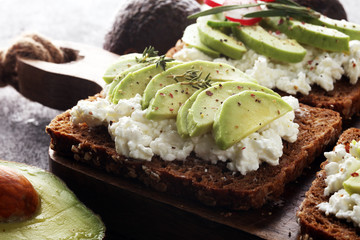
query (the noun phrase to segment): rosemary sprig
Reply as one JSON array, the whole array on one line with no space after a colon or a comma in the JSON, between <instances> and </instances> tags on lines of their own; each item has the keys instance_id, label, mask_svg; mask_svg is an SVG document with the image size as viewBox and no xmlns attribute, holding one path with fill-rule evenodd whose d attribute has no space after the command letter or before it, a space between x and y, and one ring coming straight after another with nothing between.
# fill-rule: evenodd
<instances>
[{"instance_id":1,"label":"rosemary sprig","mask_svg":"<svg viewBox=\"0 0 360 240\"><path fill-rule=\"evenodd\" d=\"M152 46L150 46L145 48L142 54L142 57L140 58L135 57L137 62L140 63L145 63L149 61L148 59L153 57L157 57L158 55L158 51Z\"/></svg>"},{"instance_id":2,"label":"rosemary sprig","mask_svg":"<svg viewBox=\"0 0 360 240\"><path fill-rule=\"evenodd\" d=\"M160 66L163 70L164 72L166 68L166 63L169 62L174 61L174 59L169 58L165 58L165 55L162 55L161 57L160 55L156 61L155 60L156 68Z\"/></svg>"},{"instance_id":3,"label":"rosemary sprig","mask_svg":"<svg viewBox=\"0 0 360 240\"><path fill-rule=\"evenodd\" d=\"M187 70L186 72L180 75L170 75L167 77L172 78L177 82L181 82L182 85L191 85L193 88L198 89L203 88L207 88L211 86L211 79L210 74L209 72L205 78L201 78L202 74L202 71L196 70ZM181 77L182 79L183 77L184 81L179 81Z\"/></svg>"},{"instance_id":4,"label":"rosemary sprig","mask_svg":"<svg viewBox=\"0 0 360 240\"><path fill-rule=\"evenodd\" d=\"M188 18L191 19L203 16L215 14L219 13L238 9L245 8L260 6L265 6L268 8L263 10L250 13L244 15L244 17L264 17L283 16L287 16L295 18L319 18L321 14L309 8L301 6L295 2L291 0L277 0L274 2L262 2L254 4L232 5L221 6L212 8L189 16Z\"/></svg>"},{"instance_id":5,"label":"rosemary sprig","mask_svg":"<svg viewBox=\"0 0 360 240\"><path fill-rule=\"evenodd\" d=\"M166 67L166 63L169 62L174 61L174 59L164 57L166 56L164 55L158 56L158 51L152 46L150 46L145 48L142 54L142 56L141 58L135 57L137 63L147 63L151 64L154 63L156 64L156 68L160 66L165 72Z\"/></svg>"}]
</instances>

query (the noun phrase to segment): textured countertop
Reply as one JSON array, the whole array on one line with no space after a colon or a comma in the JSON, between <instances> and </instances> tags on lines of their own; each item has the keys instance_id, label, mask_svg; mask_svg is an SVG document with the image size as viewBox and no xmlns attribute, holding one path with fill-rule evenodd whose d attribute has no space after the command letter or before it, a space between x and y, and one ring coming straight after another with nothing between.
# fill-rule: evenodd
<instances>
[{"instance_id":1,"label":"textured countertop","mask_svg":"<svg viewBox=\"0 0 360 240\"><path fill-rule=\"evenodd\" d=\"M121 1L115 0L94 0L88 1L84 0L76 1L69 0L59 1L54 1L36 0L32 1L10 0L0 0L0 49L7 47L13 39L25 32L36 32L44 35L52 39L71 41L102 47L104 37L111 27L116 11L121 3ZM40 167L44 169L48 169L48 150L50 138L45 132L45 127L60 111L49 108L28 100L11 87L8 86L0 89L0 159L11 161L23 162Z\"/></svg>"}]
</instances>

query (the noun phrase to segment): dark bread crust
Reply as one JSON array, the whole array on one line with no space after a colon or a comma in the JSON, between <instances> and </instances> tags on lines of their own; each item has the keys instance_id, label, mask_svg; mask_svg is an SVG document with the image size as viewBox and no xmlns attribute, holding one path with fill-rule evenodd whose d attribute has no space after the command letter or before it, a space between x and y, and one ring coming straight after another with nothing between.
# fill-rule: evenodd
<instances>
[{"instance_id":1,"label":"dark bread crust","mask_svg":"<svg viewBox=\"0 0 360 240\"><path fill-rule=\"evenodd\" d=\"M305 198L300 207L297 213L302 234L313 238L314 239L360 239L360 230L344 220L340 220L332 215L327 216L316 207L319 203L327 201L330 197L324 196L324 189L326 186L325 182L326 174L325 170L323 169L327 162L326 161L321 165L322 169L317 173L316 178L313 182L308 192L306 193ZM342 133L337 144L348 144L353 140L360 141L360 129L350 128Z\"/></svg>"},{"instance_id":2,"label":"dark bread crust","mask_svg":"<svg viewBox=\"0 0 360 240\"><path fill-rule=\"evenodd\" d=\"M349 119L353 116L359 114L360 110L360 80L354 85L350 84L348 79L344 75L341 80L337 81L334 85L334 90L328 92L317 85L313 85L311 92L307 95L298 95L297 97L299 101L305 104L316 107L331 109L335 111L339 112L344 119Z\"/></svg>"},{"instance_id":3,"label":"dark bread crust","mask_svg":"<svg viewBox=\"0 0 360 240\"><path fill-rule=\"evenodd\" d=\"M334 83L334 89L331 91L327 91L316 85L311 85L312 89L308 95L297 94L296 96L299 100L299 102L306 104L310 106L331 109L340 113L343 119L349 119L353 116L359 114L360 110L360 81L353 85L349 83L349 79L344 76L342 78ZM185 45L180 39L176 45L167 52L166 56L171 57L177 52L181 50ZM286 93L277 89L276 90L279 94L283 96L290 95Z\"/></svg>"},{"instance_id":4,"label":"dark bread crust","mask_svg":"<svg viewBox=\"0 0 360 240\"><path fill-rule=\"evenodd\" d=\"M196 199L207 205L214 206L221 206L233 209L240 209L259 208L267 202L276 199L283 193L285 184L297 178L303 170L307 166L329 145L334 144L341 131L342 122L339 113L330 110L310 107L305 105L301 105L301 110L296 112L296 121L300 127L297 141L293 143L284 142L284 153L280 160L280 166L271 166L263 163L258 170L243 176L239 173L234 174L226 168L224 163L213 164L200 160L193 156L189 157L187 161L164 161L155 156L151 162L129 159L116 153L113 142L105 127L90 128L85 124L74 125L70 120L69 111L59 115L47 126L46 131L51 137L51 148L59 154L66 156L123 177L133 178L159 191L169 193L191 199Z\"/></svg>"}]
</instances>

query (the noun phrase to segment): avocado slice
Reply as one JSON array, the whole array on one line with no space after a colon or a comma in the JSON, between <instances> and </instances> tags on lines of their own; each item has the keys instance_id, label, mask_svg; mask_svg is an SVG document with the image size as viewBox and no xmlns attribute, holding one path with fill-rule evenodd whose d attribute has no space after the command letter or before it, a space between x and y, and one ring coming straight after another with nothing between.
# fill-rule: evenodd
<instances>
[{"instance_id":1,"label":"avocado slice","mask_svg":"<svg viewBox=\"0 0 360 240\"><path fill-rule=\"evenodd\" d=\"M197 97L204 89L200 89L198 90L190 96L180 108L177 115L176 122L177 130L179 134L182 138L185 138L189 136L189 133L187 129L187 118L188 112Z\"/></svg>"},{"instance_id":2,"label":"avocado slice","mask_svg":"<svg viewBox=\"0 0 360 240\"><path fill-rule=\"evenodd\" d=\"M207 23L209 19L205 18L197 18L197 24L200 40L203 44L218 52L219 52L233 59L241 59L243 55L247 50L243 43L227 35L216 29L211 28Z\"/></svg>"},{"instance_id":3,"label":"avocado slice","mask_svg":"<svg viewBox=\"0 0 360 240\"><path fill-rule=\"evenodd\" d=\"M356 193L360 194L360 169L351 174L351 175L347 180L343 182L343 186L346 191L350 194Z\"/></svg>"},{"instance_id":4,"label":"avocado slice","mask_svg":"<svg viewBox=\"0 0 360 240\"><path fill-rule=\"evenodd\" d=\"M237 82L234 81L221 83L206 89L199 94L189 110L187 116L187 130L190 137L193 137L201 135L211 131L214 121L214 117L217 110L227 98L242 91L247 90L255 90L261 92L265 92L275 96L279 98L281 96L269 89L265 87L261 86L257 84L245 82Z\"/></svg>"},{"instance_id":5,"label":"avocado slice","mask_svg":"<svg viewBox=\"0 0 360 240\"><path fill-rule=\"evenodd\" d=\"M182 39L182 41L188 45L189 46L197 49L201 51L209 56L213 58L218 58L220 57L220 53L210 48L203 44L200 40L198 28L196 23L189 25L185 30Z\"/></svg>"},{"instance_id":6,"label":"avocado slice","mask_svg":"<svg viewBox=\"0 0 360 240\"><path fill-rule=\"evenodd\" d=\"M360 40L360 25L343 20L337 20L321 15L320 18L312 19L311 18L310 23L326 27L335 29L349 36L351 40Z\"/></svg>"},{"instance_id":7,"label":"avocado slice","mask_svg":"<svg viewBox=\"0 0 360 240\"><path fill-rule=\"evenodd\" d=\"M128 54L120 56L117 61L110 66L105 72L103 76L103 80L108 84L112 82L115 77L120 73L132 67L132 66L137 64L136 58L138 58L142 56L142 54L138 53L130 53L132 54Z\"/></svg>"},{"instance_id":8,"label":"avocado slice","mask_svg":"<svg viewBox=\"0 0 360 240\"><path fill-rule=\"evenodd\" d=\"M220 149L224 150L228 148L272 121L282 116L288 112L292 111L292 107L279 97L268 93L256 91L246 90L235 95L228 97L220 107L215 115L213 129L216 144L218 145Z\"/></svg>"},{"instance_id":9,"label":"avocado slice","mask_svg":"<svg viewBox=\"0 0 360 240\"><path fill-rule=\"evenodd\" d=\"M260 54L264 55L276 60L284 62L294 63L302 61L306 54L306 50L299 44L295 40L291 39L280 39L272 35L262 27L258 25L250 26L233 27L232 29L233 33L236 37L244 42L246 46L252 49L256 52Z\"/></svg>"},{"instance_id":10,"label":"avocado slice","mask_svg":"<svg viewBox=\"0 0 360 240\"><path fill-rule=\"evenodd\" d=\"M139 63L132 66L126 70L123 70L125 71L119 73L113 80L108 87L106 91L107 91L108 95L108 99L112 101L112 100L116 94L116 93L114 90L122 80L126 77L131 73L151 65L151 63L147 62L143 63Z\"/></svg>"},{"instance_id":11,"label":"avocado slice","mask_svg":"<svg viewBox=\"0 0 360 240\"><path fill-rule=\"evenodd\" d=\"M266 18L265 21L272 28L276 29L286 34L290 38L294 39L301 43L305 44L325 50L329 51L342 52L349 52L349 43L350 37L347 35L335 29L329 28L289 19L286 18L274 17L271 18Z\"/></svg>"},{"instance_id":12,"label":"avocado slice","mask_svg":"<svg viewBox=\"0 0 360 240\"><path fill-rule=\"evenodd\" d=\"M169 85L157 91L155 97L151 100L148 108L146 114L146 118L152 120L156 120L172 118L176 118L179 109L184 103L197 89L188 84L184 84L184 82L181 82Z\"/></svg>"},{"instance_id":13,"label":"avocado slice","mask_svg":"<svg viewBox=\"0 0 360 240\"><path fill-rule=\"evenodd\" d=\"M117 104L120 99L129 99L135 97L136 93L142 95L147 85L152 78L154 76L163 71L165 71L161 67L154 64L139 69L126 75L123 79L119 78L119 81L115 88L112 91L112 99L111 99L114 104ZM166 68L170 68L181 63L173 61L166 63Z\"/></svg>"},{"instance_id":14,"label":"avocado slice","mask_svg":"<svg viewBox=\"0 0 360 240\"><path fill-rule=\"evenodd\" d=\"M15 162L9 162L0 160L0 165L10 167L26 177L30 181L40 197L41 204L37 213L30 219L20 222L12 222L0 223L1 240L26 239L99 239L103 239L105 235L105 227L100 218L83 205L59 178L52 174L38 168Z\"/></svg>"},{"instance_id":15,"label":"avocado slice","mask_svg":"<svg viewBox=\"0 0 360 240\"><path fill-rule=\"evenodd\" d=\"M240 70L234 67L227 64L222 63L218 63L198 60L181 64L168 69L152 78L144 91L144 94L142 100L142 108L144 109L148 107L151 99L154 97L157 91L166 86L177 82L190 81L186 78L188 78L190 74L194 75L200 75L201 73L201 78L205 78L209 75L212 81L233 81L256 82L256 80L247 75Z\"/></svg>"}]
</instances>

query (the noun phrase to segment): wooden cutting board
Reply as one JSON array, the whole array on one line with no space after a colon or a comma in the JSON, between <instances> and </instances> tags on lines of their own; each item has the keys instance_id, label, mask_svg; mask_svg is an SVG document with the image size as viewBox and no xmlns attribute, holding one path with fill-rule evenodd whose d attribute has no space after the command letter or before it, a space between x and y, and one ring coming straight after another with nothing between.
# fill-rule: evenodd
<instances>
[{"instance_id":1,"label":"wooden cutting board","mask_svg":"<svg viewBox=\"0 0 360 240\"><path fill-rule=\"evenodd\" d=\"M99 48L79 43L60 41L55 41L54 44L60 47L71 49L75 52L77 56L75 60L70 62L60 64L47 62L38 60L20 58L17 63L18 81L18 91L27 98L49 107L61 110L65 110L70 108L76 104L78 100L87 98L101 91L104 84L102 77L108 66L115 61L120 56Z\"/></svg>"},{"instance_id":2,"label":"wooden cutting board","mask_svg":"<svg viewBox=\"0 0 360 240\"><path fill-rule=\"evenodd\" d=\"M121 236L127 239L143 239L151 236L155 239L259 239L285 240L297 239L300 230L296 220L296 212L317 171L320 164L324 159L319 159L313 163L297 181L288 185L282 198L273 204L267 205L260 209L245 211L231 211L224 209L207 207L197 202L181 199L152 190L139 183L112 175L102 171L60 156L50 149L49 153L51 170L66 182L71 189L78 195L80 199L102 217L108 229L109 235L117 239Z\"/></svg>"}]
</instances>

